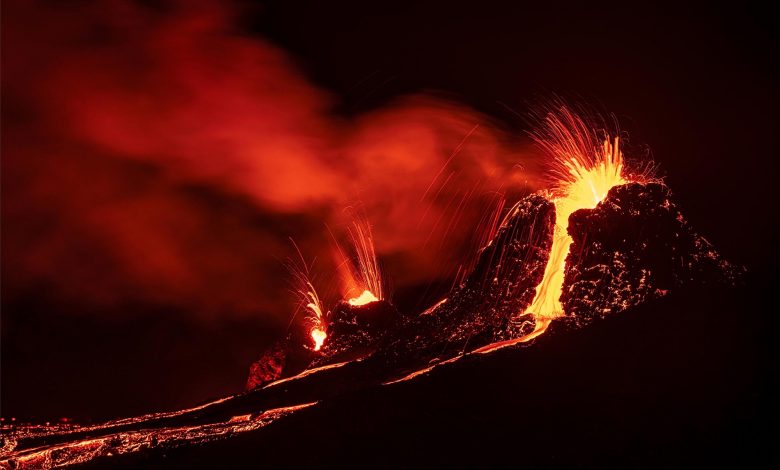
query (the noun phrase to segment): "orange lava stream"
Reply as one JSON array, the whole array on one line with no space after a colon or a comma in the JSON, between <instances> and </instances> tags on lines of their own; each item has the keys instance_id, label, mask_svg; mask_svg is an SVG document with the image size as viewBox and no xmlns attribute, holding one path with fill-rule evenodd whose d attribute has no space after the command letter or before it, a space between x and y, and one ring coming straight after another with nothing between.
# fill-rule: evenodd
<instances>
[{"instance_id":1,"label":"orange lava stream","mask_svg":"<svg viewBox=\"0 0 780 470\"><path fill-rule=\"evenodd\" d=\"M300 379L307 376L326 370L338 368L349 364L353 361L348 361L344 362L336 363L322 366L310 369L307 369L297 375L285 378L269 383L263 387L264 389L279 385L285 383ZM355 362L359 362L360 359L354 361Z\"/></svg>"},{"instance_id":2,"label":"orange lava stream","mask_svg":"<svg viewBox=\"0 0 780 470\"><path fill-rule=\"evenodd\" d=\"M560 300L565 270L566 259L569 253L572 239L567 230L570 215L579 209L591 209L604 199L612 187L628 183L622 175L623 157L619 147L619 140L616 136L613 141L605 140L595 159L588 158L581 153L570 154L565 158L559 158L556 163L560 179L553 201L556 209L556 216L552 246L542 281L537 287L535 298L526 311L520 317L532 317L535 323L533 332L517 340L510 340L514 343L527 341L542 334L552 321L564 314Z\"/></svg>"},{"instance_id":3,"label":"orange lava stream","mask_svg":"<svg viewBox=\"0 0 780 470\"><path fill-rule=\"evenodd\" d=\"M430 371L439 366L455 362L466 355L459 355L443 361L438 362L428 367L415 371L404 376L403 377L385 382L381 385L389 385L407 381L419 376L425 374Z\"/></svg>"},{"instance_id":4,"label":"orange lava stream","mask_svg":"<svg viewBox=\"0 0 780 470\"><path fill-rule=\"evenodd\" d=\"M43 468L55 468L85 463L100 457L132 453L147 448L163 448L180 445L184 442L199 444L224 439L239 433L254 431L296 411L315 405L317 401L267 410L257 415L252 414L231 417L228 421L170 428L153 428L113 433L75 441L12 452L0 457L0 468L36 469Z\"/></svg>"}]
</instances>

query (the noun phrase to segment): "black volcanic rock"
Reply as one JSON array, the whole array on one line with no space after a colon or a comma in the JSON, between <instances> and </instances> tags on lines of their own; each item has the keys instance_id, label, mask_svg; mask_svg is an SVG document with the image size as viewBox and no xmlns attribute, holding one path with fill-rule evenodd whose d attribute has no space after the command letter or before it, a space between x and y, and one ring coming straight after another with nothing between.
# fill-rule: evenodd
<instances>
[{"instance_id":1,"label":"black volcanic rock","mask_svg":"<svg viewBox=\"0 0 780 470\"><path fill-rule=\"evenodd\" d=\"M326 330L328 335L320 351L313 351L308 326L293 329L285 338L274 343L251 365L245 390L252 390L263 386L271 382L297 374L308 368L358 359L374 352L380 340L388 330L397 328L403 319L392 304L383 300L357 306L353 306L346 302L340 302L335 309L327 314Z\"/></svg>"},{"instance_id":2,"label":"black volcanic rock","mask_svg":"<svg viewBox=\"0 0 780 470\"><path fill-rule=\"evenodd\" d=\"M514 208L492 242L480 252L476 267L463 284L456 289L444 302L416 317L388 336L376 355L376 360L396 366L415 365L454 356L494 342L516 337L529 332L533 325L515 325L509 319L523 310L533 301L536 286L541 282L551 246L554 223L554 205L540 195L531 195L520 201Z\"/></svg>"},{"instance_id":3,"label":"black volcanic rock","mask_svg":"<svg viewBox=\"0 0 780 470\"><path fill-rule=\"evenodd\" d=\"M561 301L567 315L580 325L602 316L622 311L651 299L663 296L672 290L693 282L701 284L734 284L743 271L724 260L705 239L693 231L674 202L669 188L661 183L633 183L612 188L605 199L593 210L578 210L570 216L568 229L573 241L568 257Z\"/></svg>"},{"instance_id":4,"label":"black volcanic rock","mask_svg":"<svg viewBox=\"0 0 780 470\"><path fill-rule=\"evenodd\" d=\"M530 332L534 326L531 322L516 324L511 320L532 302L537 285L541 282L551 246L554 226L554 205L541 195L530 195L516 204L490 244L480 252L474 271L447 299L413 318L401 315L387 300L356 306L342 302L328 316L328 337L320 351L314 352L299 340L286 340L287 353L308 354L310 368L362 358L365 369L381 375L385 372L420 368L438 360L444 360L495 342L518 337ZM264 374L268 370L275 371L279 353L272 348L252 367L248 383L256 387L270 382ZM302 369L285 366L279 378L289 377Z\"/></svg>"},{"instance_id":5,"label":"black volcanic rock","mask_svg":"<svg viewBox=\"0 0 780 470\"><path fill-rule=\"evenodd\" d=\"M251 365L246 385L246 391L261 387L276 380L294 375L309 367L313 359L318 353L312 350L310 346L311 340L304 328L293 329L286 337L275 342L265 350L261 357Z\"/></svg>"},{"instance_id":6,"label":"black volcanic rock","mask_svg":"<svg viewBox=\"0 0 780 470\"><path fill-rule=\"evenodd\" d=\"M281 341L276 341L262 356L262 357L251 365L246 385L246 390L251 390L260 387L281 377L286 363L287 349L285 343Z\"/></svg>"},{"instance_id":7,"label":"black volcanic rock","mask_svg":"<svg viewBox=\"0 0 780 470\"><path fill-rule=\"evenodd\" d=\"M327 325L328 335L318 355L314 359L311 365L315 367L332 363L353 360L368 355L374 351L379 341L388 330L398 327L403 319L394 306L387 301L381 300L357 306L344 302L340 302L330 315Z\"/></svg>"}]
</instances>

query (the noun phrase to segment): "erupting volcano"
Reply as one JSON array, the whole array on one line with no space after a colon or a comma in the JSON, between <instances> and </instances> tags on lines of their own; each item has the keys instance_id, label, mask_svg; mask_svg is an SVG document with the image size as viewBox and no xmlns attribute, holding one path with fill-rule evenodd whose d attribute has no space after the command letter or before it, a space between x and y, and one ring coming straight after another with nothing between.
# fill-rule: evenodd
<instances>
[{"instance_id":1,"label":"erupting volcano","mask_svg":"<svg viewBox=\"0 0 780 470\"><path fill-rule=\"evenodd\" d=\"M580 468L777 468L778 323L776 312L778 224L776 135L778 116L774 14L769 4L613 4L542 2L320 2L225 0L7 0L2 3L0 175L0 469L77 468Z\"/></svg>"},{"instance_id":2,"label":"erupting volcano","mask_svg":"<svg viewBox=\"0 0 780 470\"><path fill-rule=\"evenodd\" d=\"M331 397L404 382L430 372L437 367L457 367L452 363L532 341L559 323L561 331L572 330L598 319L634 308L677 290L699 285L735 285L743 272L722 259L707 241L691 230L672 199L671 193L642 162L631 168L624 159L620 138L595 127L562 104L544 114L540 129L532 135L550 160L551 187L521 199L508 211L492 239L481 249L472 272L443 299L423 312L399 312L386 294L369 219L360 217L347 230L350 243L346 248L334 241L334 250L340 279L340 299L330 309L319 297L309 266L298 249L299 262L288 262L303 320L293 324L288 335L274 344L251 368L246 392L181 412L155 414L93 426L62 425L49 428L19 428L4 436L4 462L17 468L72 464L106 456L182 446L222 439L234 434L252 431Z\"/></svg>"}]
</instances>

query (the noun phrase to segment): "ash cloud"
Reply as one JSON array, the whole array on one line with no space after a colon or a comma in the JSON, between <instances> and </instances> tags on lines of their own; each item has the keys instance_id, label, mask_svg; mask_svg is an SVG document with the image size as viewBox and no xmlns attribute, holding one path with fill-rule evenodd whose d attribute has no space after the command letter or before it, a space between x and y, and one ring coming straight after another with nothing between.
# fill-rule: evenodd
<instances>
[{"instance_id":1,"label":"ash cloud","mask_svg":"<svg viewBox=\"0 0 780 470\"><path fill-rule=\"evenodd\" d=\"M351 208L358 207L371 222L380 259L397 287L453 276L465 250L473 249L474 234L498 193L511 188L534 189L536 179L517 163L529 162L525 145L514 141L486 117L458 104L424 95L403 97L386 107L350 119L333 113L337 98L311 84L283 51L235 26L240 10L206 2L173 2L155 6L117 1L64 4L53 2L6 2L3 17L3 230L3 301L28 292L45 291L47 295L99 306L141 303L170 305L191 310L204 318L269 313L278 321L286 321L291 311L281 260L292 254L287 237L295 237L305 254L329 271L329 237L325 222L337 232L349 221Z\"/></svg>"}]
</instances>

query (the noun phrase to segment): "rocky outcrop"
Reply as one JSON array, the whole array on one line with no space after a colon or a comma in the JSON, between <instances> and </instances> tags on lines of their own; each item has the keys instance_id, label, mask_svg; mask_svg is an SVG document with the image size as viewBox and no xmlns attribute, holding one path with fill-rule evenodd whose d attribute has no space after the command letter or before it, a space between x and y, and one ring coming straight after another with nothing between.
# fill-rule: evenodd
<instances>
[{"instance_id":1,"label":"rocky outcrop","mask_svg":"<svg viewBox=\"0 0 780 470\"><path fill-rule=\"evenodd\" d=\"M541 281L551 248L554 223L554 205L540 195L532 195L523 199L514 207L490 244L480 253L476 267L466 280L443 302L411 320L386 340L377 354L380 360L394 366L417 365L436 360L443 360L494 342L520 336L531 331L533 324L513 324L512 318L525 309L533 299L536 287Z\"/></svg>"},{"instance_id":2,"label":"rocky outcrop","mask_svg":"<svg viewBox=\"0 0 780 470\"><path fill-rule=\"evenodd\" d=\"M619 312L648 300L662 296L689 283L708 284L735 284L744 270L725 261L709 242L694 232L681 213L668 187L660 183L633 183L612 188L605 199L596 208L577 211L569 219L568 231L573 241L567 261L561 301L567 315L580 325L606 315Z\"/></svg>"}]
</instances>

